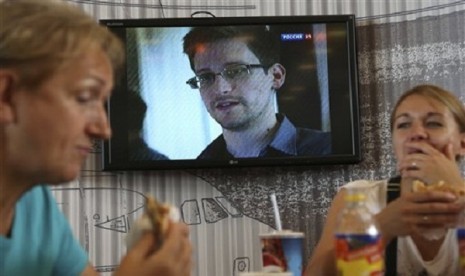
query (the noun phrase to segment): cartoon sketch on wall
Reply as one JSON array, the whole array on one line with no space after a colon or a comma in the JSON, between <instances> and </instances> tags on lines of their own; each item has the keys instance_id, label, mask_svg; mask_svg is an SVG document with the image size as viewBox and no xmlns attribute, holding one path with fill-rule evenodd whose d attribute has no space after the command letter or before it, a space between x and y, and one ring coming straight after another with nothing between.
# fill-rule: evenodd
<instances>
[{"instance_id":1,"label":"cartoon sketch on wall","mask_svg":"<svg viewBox=\"0 0 465 276\"><path fill-rule=\"evenodd\" d=\"M111 230L123 233L128 233L128 224L125 216L123 215L122 216L112 219L108 218L108 215L105 222L98 223L93 226L109 230ZM94 214L93 219L97 222L101 219L99 214Z\"/></svg>"},{"instance_id":2,"label":"cartoon sketch on wall","mask_svg":"<svg viewBox=\"0 0 465 276\"><path fill-rule=\"evenodd\" d=\"M221 196L222 197L208 198L202 198L201 200L205 223L214 223L219 221L228 217L236 218L244 216L240 212L229 203L226 198ZM182 220L189 225L195 225L201 223L201 217L199 209L199 205L197 200L186 200L181 204L180 208ZM191 214L188 216L184 214Z\"/></svg>"},{"instance_id":3,"label":"cartoon sketch on wall","mask_svg":"<svg viewBox=\"0 0 465 276\"><path fill-rule=\"evenodd\" d=\"M146 193L151 193L164 202L163 195L157 191L156 185L127 185L125 175L86 171L79 180L65 186L53 187L52 191L56 198L59 205L71 223L74 232L84 247L89 253L89 258L99 273L110 273L115 271L121 258L125 253L125 235L129 232L134 221L143 214ZM183 194L178 202L169 201L179 207L181 212L181 219L190 226L191 238L194 247L197 275L208 275L212 264L222 270L216 275L236 275L240 272L251 271L258 269L261 263L261 258L258 234L270 230L269 226L244 215L207 182L196 179L197 184L188 183L184 185L196 185L197 191L191 194ZM207 235L212 231L225 233L217 237ZM202 268L205 257L211 261ZM173 192L180 191L179 187L171 187ZM243 232L246 227L254 228L249 232ZM222 252L224 247L229 247L228 252ZM168 185L162 190L171 190ZM189 182L193 181L191 174ZM231 234L236 236L231 240ZM243 230L238 231L235 227Z\"/></svg>"},{"instance_id":4,"label":"cartoon sketch on wall","mask_svg":"<svg viewBox=\"0 0 465 276\"><path fill-rule=\"evenodd\" d=\"M201 219L200 215L199 206L197 200L186 200L181 205L180 209L181 213L181 218L186 224L191 225L197 225L201 223ZM188 216L183 214L191 214Z\"/></svg>"},{"instance_id":5,"label":"cartoon sketch on wall","mask_svg":"<svg viewBox=\"0 0 465 276\"><path fill-rule=\"evenodd\" d=\"M223 210L215 200L211 198L203 198L202 201L202 206L205 213L205 221L208 223L214 223L227 217L229 217L228 216L227 212Z\"/></svg>"},{"instance_id":6,"label":"cartoon sketch on wall","mask_svg":"<svg viewBox=\"0 0 465 276\"><path fill-rule=\"evenodd\" d=\"M250 264L250 259L246 257L242 257L234 260L234 266L233 275L236 275L241 272L248 272L252 270L249 270Z\"/></svg>"}]
</instances>

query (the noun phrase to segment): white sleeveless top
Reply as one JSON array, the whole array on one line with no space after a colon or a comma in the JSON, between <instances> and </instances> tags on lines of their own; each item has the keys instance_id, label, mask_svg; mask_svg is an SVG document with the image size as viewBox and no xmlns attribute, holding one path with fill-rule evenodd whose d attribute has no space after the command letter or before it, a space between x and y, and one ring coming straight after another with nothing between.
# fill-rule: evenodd
<instances>
[{"instance_id":1,"label":"white sleeveless top","mask_svg":"<svg viewBox=\"0 0 465 276\"><path fill-rule=\"evenodd\" d=\"M430 261L424 261L418 251L418 250L410 236L402 237L398 237L397 242L397 275L406 276L421 276L425 275L438 276L445 276L460 275L459 264L459 256L458 243L455 229L451 229L447 231L445 239L439 250L438 254ZM342 188L363 188L366 193L366 197L367 207L375 214L379 213L386 205L387 199L387 180L372 181L370 180L360 180L348 183Z\"/></svg>"}]
</instances>

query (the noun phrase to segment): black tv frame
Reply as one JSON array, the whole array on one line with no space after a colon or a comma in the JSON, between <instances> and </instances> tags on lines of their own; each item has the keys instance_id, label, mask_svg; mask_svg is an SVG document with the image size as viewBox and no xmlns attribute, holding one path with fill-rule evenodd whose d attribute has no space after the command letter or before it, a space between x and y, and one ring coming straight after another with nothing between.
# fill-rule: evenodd
<instances>
[{"instance_id":1,"label":"black tv frame","mask_svg":"<svg viewBox=\"0 0 465 276\"><path fill-rule=\"evenodd\" d=\"M130 170L154 170L222 168L237 167L266 166L291 166L310 165L315 166L352 164L361 162L360 139L357 63L355 15L323 15L321 16L275 16L253 17L212 17L133 19L108 19L100 20L101 24L107 27L125 41L125 28L170 27L234 25L251 25L260 24L265 25L294 24L341 23L345 25L345 45L339 45L339 49L346 54L347 60L328 60L334 74L338 74L338 80L343 79L343 83L329 81L331 128L333 145L343 144L347 148L351 148L347 152L321 156L293 156L282 158L240 158L229 160L199 160L193 159L155 160L128 160L127 122L123 110L127 109L125 93L128 93L126 71L118 78L112 95L107 104L107 109L113 132L112 138L103 142L103 171ZM339 68L339 63L347 65ZM328 74L328 79L334 77Z\"/></svg>"}]
</instances>

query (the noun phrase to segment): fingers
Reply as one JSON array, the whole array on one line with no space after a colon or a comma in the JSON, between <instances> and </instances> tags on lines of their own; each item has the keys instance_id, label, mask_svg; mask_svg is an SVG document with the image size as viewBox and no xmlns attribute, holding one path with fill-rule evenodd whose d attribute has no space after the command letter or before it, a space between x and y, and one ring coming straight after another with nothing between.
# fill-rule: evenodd
<instances>
[{"instance_id":1,"label":"fingers","mask_svg":"<svg viewBox=\"0 0 465 276\"><path fill-rule=\"evenodd\" d=\"M424 215L416 216L416 223L419 227L426 228L437 228L439 227L452 228L459 224L459 216L452 214L430 214L428 215Z\"/></svg>"},{"instance_id":2,"label":"fingers","mask_svg":"<svg viewBox=\"0 0 465 276\"><path fill-rule=\"evenodd\" d=\"M389 238L397 236L405 236L415 234L421 234L425 229L442 228L450 228L456 226L460 220L462 214L465 209L465 204L461 201L457 200L452 194L441 192L426 192L422 193L407 193L402 195L397 199L388 204L377 217L377 220L380 225L382 234Z\"/></svg>"},{"instance_id":3,"label":"fingers","mask_svg":"<svg viewBox=\"0 0 465 276\"><path fill-rule=\"evenodd\" d=\"M412 215L402 217L402 230L396 234L402 236L417 234L422 235L426 231L432 229L443 229L454 228L458 225L459 221L459 215L455 214L410 214Z\"/></svg>"},{"instance_id":4,"label":"fingers","mask_svg":"<svg viewBox=\"0 0 465 276\"><path fill-rule=\"evenodd\" d=\"M191 274L192 266L192 247L189 238L189 233L187 225L180 223L171 223L168 228L168 232L162 245L158 250L153 251L156 240L152 231L145 232L123 259L117 271L116 275L152 275L187 276Z\"/></svg>"},{"instance_id":5,"label":"fingers","mask_svg":"<svg viewBox=\"0 0 465 276\"><path fill-rule=\"evenodd\" d=\"M181 224L180 229L180 234L184 237L182 245L180 246L181 248L181 260L184 264L183 270L181 275L186 275L186 276L191 274L193 264L192 261L192 246L189 237L189 233L187 225L183 224Z\"/></svg>"},{"instance_id":6,"label":"fingers","mask_svg":"<svg viewBox=\"0 0 465 276\"><path fill-rule=\"evenodd\" d=\"M182 246L183 250L181 257L181 259L184 264L183 270L182 271L182 275L190 275L190 274L192 270L193 263L192 262L192 247L190 242L186 241L185 242L184 246Z\"/></svg>"},{"instance_id":7,"label":"fingers","mask_svg":"<svg viewBox=\"0 0 465 276\"><path fill-rule=\"evenodd\" d=\"M170 251L174 254L178 256L182 255L186 250L189 251L190 247L189 232L186 224L180 223L173 223L170 228L163 245L163 248ZM189 254L190 256L190 251Z\"/></svg>"},{"instance_id":8,"label":"fingers","mask_svg":"<svg viewBox=\"0 0 465 276\"><path fill-rule=\"evenodd\" d=\"M411 202L420 203L428 203L432 204L439 203L451 203L457 201L457 196L449 192L438 191L430 190L431 191L421 192L413 192L405 195L406 200Z\"/></svg>"},{"instance_id":9,"label":"fingers","mask_svg":"<svg viewBox=\"0 0 465 276\"><path fill-rule=\"evenodd\" d=\"M413 201L404 208L403 218L405 222L416 227L432 228L443 227L448 228L453 227L458 224L460 216L465 208L465 202L457 200L455 196L449 193L439 192L425 192L423 193L413 193L405 196Z\"/></svg>"},{"instance_id":10,"label":"fingers","mask_svg":"<svg viewBox=\"0 0 465 276\"><path fill-rule=\"evenodd\" d=\"M128 253L128 255L130 254L138 258L144 258L149 255L150 255L153 250L155 241L155 239L153 235L153 232L147 231L143 233L141 237Z\"/></svg>"},{"instance_id":11,"label":"fingers","mask_svg":"<svg viewBox=\"0 0 465 276\"><path fill-rule=\"evenodd\" d=\"M451 143L447 144L447 145L445 149L445 153L446 157L450 160L455 160L456 157L454 151L452 143Z\"/></svg>"},{"instance_id":12,"label":"fingers","mask_svg":"<svg viewBox=\"0 0 465 276\"><path fill-rule=\"evenodd\" d=\"M410 142L406 145L413 151L417 153L412 153L408 155L439 155L437 154L446 155L445 151L444 153L439 150L432 145L424 141L413 141L415 142Z\"/></svg>"},{"instance_id":13,"label":"fingers","mask_svg":"<svg viewBox=\"0 0 465 276\"><path fill-rule=\"evenodd\" d=\"M191 243L189 239L189 230L186 224L182 223L172 223L169 227L167 235L165 236L165 240L160 250L161 251L170 256L174 256L176 260L177 266L180 272L179 276L180 275L190 275L192 268L192 247Z\"/></svg>"},{"instance_id":14,"label":"fingers","mask_svg":"<svg viewBox=\"0 0 465 276\"><path fill-rule=\"evenodd\" d=\"M428 143L424 142L420 142L409 142L407 145L409 149L413 153L410 153L404 156L403 160L399 160L398 167L399 172L410 171L416 171L421 169L425 164L434 160L441 163L440 159L446 159L455 164L455 157L453 145L450 143L446 145L443 149L438 149Z\"/></svg>"},{"instance_id":15,"label":"fingers","mask_svg":"<svg viewBox=\"0 0 465 276\"><path fill-rule=\"evenodd\" d=\"M165 241L168 245L167 246L175 245L176 244L176 240L183 239L188 239L189 237L189 230L186 224L182 223L175 223L171 222L168 228L167 232L165 236Z\"/></svg>"}]
</instances>

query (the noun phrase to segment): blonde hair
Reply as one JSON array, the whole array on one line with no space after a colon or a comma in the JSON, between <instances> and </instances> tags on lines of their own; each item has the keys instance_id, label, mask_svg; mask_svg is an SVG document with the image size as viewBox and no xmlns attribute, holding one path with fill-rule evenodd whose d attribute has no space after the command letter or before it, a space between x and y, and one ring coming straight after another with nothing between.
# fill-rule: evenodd
<instances>
[{"instance_id":1,"label":"blonde hair","mask_svg":"<svg viewBox=\"0 0 465 276\"><path fill-rule=\"evenodd\" d=\"M391 114L391 133L394 126L394 122L395 114L400 104L408 97L412 95L418 95L435 100L441 103L450 110L458 126L461 133L465 133L465 108L463 104L453 93L442 88L434 85L428 84L423 85L418 85L407 91L399 98Z\"/></svg>"},{"instance_id":2,"label":"blonde hair","mask_svg":"<svg viewBox=\"0 0 465 276\"><path fill-rule=\"evenodd\" d=\"M114 71L118 70L122 65L124 57L124 51L120 40L103 26L76 6L69 5L62 1L42 0L4 0L0 5L0 44L0 68L10 68L15 70L19 73L20 85L31 87L38 85L52 75L62 67L67 65L92 46L98 46L105 52L112 64Z\"/></svg>"}]
</instances>

